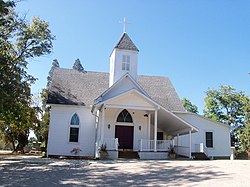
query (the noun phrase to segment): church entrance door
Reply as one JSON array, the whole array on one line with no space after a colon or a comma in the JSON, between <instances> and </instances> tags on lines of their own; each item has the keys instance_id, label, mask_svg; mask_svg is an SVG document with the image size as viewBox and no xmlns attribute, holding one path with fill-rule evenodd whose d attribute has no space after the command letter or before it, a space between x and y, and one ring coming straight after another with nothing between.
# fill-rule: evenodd
<instances>
[{"instance_id":1,"label":"church entrance door","mask_svg":"<svg viewBox=\"0 0 250 187\"><path fill-rule=\"evenodd\" d=\"M116 125L115 128L115 138L118 138L119 145L118 148L121 149L133 149L134 130L134 127L132 126L126 126Z\"/></svg>"}]
</instances>

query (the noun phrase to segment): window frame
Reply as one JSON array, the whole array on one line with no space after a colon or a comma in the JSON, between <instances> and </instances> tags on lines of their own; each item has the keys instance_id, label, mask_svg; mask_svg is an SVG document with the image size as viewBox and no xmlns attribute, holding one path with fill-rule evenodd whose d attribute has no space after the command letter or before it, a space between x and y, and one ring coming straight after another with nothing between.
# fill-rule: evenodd
<instances>
[{"instance_id":1,"label":"window frame","mask_svg":"<svg viewBox=\"0 0 250 187\"><path fill-rule=\"evenodd\" d=\"M79 143L79 127L70 127L69 134L69 142L72 143ZM76 134L72 134L75 132L72 133L73 129L77 130L78 131L76 136ZM75 137L77 141L74 141Z\"/></svg>"},{"instance_id":2,"label":"window frame","mask_svg":"<svg viewBox=\"0 0 250 187\"><path fill-rule=\"evenodd\" d=\"M209 149L214 149L214 131L212 130L206 130L204 134L204 138L205 142L204 142L206 147ZM209 139L207 137L207 133L211 133L212 137ZM208 146L208 143L211 143L211 146Z\"/></svg>"},{"instance_id":3,"label":"window frame","mask_svg":"<svg viewBox=\"0 0 250 187\"><path fill-rule=\"evenodd\" d=\"M125 71L130 71L130 55L122 55L122 70Z\"/></svg>"},{"instance_id":4,"label":"window frame","mask_svg":"<svg viewBox=\"0 0 250 187\"><path fill-rule=\"evenodd\" d=\"M69 125L68 138L68 142L74 144L79 144L80 140L80 119L79 115L75 112L71 117L69 121ZM78 129L78 132L77 141L72 141L72 136L76 136L73 134L73 135L71 134L72 130L73 129ZM73 124L72 125L72 120L76 115L78 119L77 122L79 123Z\"/></svg>"},{"instance_id":5,"label":"window frame","mask_svg":"<svg viewBox=\"0 0 250 187\"><path fill-rule=\"evenodd\" d=\"M116 123L124 123L133 124L133 118L131 114L127 109L123 109L123 110L121 110L118 114L116 118ZM127 115L125 116L123 115L123 121L118 121L118 117L119 118L121 114L123 114L124 111L128 112L127 113ZM128 115L131 117L131 121L126 121L126 119Z\"/></svg>"}]
</instances>

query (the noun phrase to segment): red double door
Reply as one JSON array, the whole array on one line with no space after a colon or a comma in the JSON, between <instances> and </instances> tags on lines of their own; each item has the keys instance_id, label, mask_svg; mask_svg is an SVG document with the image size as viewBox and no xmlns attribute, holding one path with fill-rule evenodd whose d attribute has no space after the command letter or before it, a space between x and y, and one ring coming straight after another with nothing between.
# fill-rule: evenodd
<instances>
[{"instance_id":1,"label":"red double door","mask_svg":"<svg viewBox=\"0 0 250 187\"><path fill-rule=\"evenodd\" d=\"M115 138L118 138L119 145L118 148L121 149L133 149L134 130L134 127L132 126L126 126L116 125L115 130Z\"/></svg>"}]
</instances>

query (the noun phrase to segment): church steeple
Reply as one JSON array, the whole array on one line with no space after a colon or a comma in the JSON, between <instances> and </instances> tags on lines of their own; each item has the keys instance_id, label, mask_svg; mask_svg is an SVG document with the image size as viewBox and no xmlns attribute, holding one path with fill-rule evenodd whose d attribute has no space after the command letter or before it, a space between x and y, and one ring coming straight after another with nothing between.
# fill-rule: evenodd
<instances>
[{"instance_id":1,"label":"church steeple","mask_svg":"<svg viewBox=\"0 0 250 187\"><path fill-rule=\"evenodd\" d=\"M124 32L121 37L120 39L114 48L121 49L132 50L139 51L138 49L132 41L126 32Z\"/></svg>"},{"instance_id":2,"label":"church steeple","mask_svg":"<svg viewBox=\"0 0 250 187\"><path fill-rule=\"evenodd\" d=\"M109 86L111 86L125 74L128 73L136 80L137 80L137 74L138 54L139 50L138 49L130 38L126 32L124 32L115 46L110 56L110 69Z\"/></svg>"}]
</instances>

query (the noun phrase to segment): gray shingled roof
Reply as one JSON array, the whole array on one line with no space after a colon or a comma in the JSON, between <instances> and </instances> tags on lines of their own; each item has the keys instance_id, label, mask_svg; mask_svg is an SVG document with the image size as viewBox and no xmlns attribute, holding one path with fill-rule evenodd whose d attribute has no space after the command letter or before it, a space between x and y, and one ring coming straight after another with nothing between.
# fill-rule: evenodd
<instances>
[{"instance_id":1,"label":"gray shingled roof","mask_svg":"<svg viewBox=\"0 0 250 187\"><path fill-rule=\"evenodd\" d=\"M95 99L103 93L109 86L109 73L97 72L89 72L83 73L72 69L56 68L53 73L52 82L50 86L48 99L46 104L58 104L75 105L79 105L88 106L93 105ZM153 100L162 106L171 111L185 111L181 102L176 92L169 79L165 77L153 76L146 76L138 76L138 82Z\"/></svg>"},{"instance_id":2,"label":"gray shingled roof","mask_svg":"<svg viewBox=\"0 0 250 187\"><path fill-rule=\"evenodd\" d=\"M127 33L123 33L121 37L118 42L114 48L122 49L131 50L139 51L137 47L135 45L130 38Z\"/></svg>"}]
</instances>

